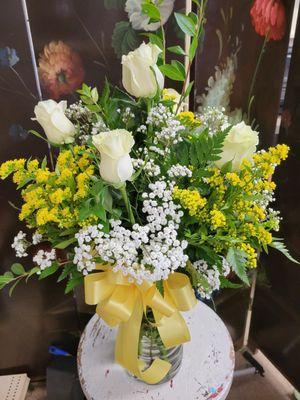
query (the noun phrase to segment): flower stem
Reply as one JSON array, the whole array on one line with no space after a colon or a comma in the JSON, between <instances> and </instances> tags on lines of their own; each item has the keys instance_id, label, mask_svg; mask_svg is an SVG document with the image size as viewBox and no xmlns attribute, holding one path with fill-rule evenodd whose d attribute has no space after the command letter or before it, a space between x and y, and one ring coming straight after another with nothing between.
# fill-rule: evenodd
<instances>
[{"instance_id":1,"label":"flower stem","mask_svg":"<svg viewBox=\"0 0 300 400\"><path fill-rule=\"evenodd\" d=\"M122 195L126 208L131 224L133 225L135 224L135 220L131 206L127 193L126 189L126 185L124 184L120 189Z\"/></svg>"},{"instance_id":2,"label":"flower stem","mask_svg":"<svg viewBox=\"0 0 300 400\"><path fill-rule=\"evenodd\" d=\"M268 32L265 36L264 40L258 59L254 73L252 79L248 97L248 104L247 117L249 124L250 122L251 114L251 110L253 103L253 95L254 87L256 82L257 76L263 57L264 53L265 53L266 47L268 40L269 34L268 36Z\"/></svg>"}]
</instances>

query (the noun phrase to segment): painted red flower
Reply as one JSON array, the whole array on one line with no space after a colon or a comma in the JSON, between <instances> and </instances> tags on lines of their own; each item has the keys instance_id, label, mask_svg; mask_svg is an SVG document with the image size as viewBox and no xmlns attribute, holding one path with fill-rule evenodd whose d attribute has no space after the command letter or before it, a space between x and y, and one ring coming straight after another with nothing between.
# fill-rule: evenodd
<instances>
[{"instance_id":1,"label":"painted red flower","mask_svg":"<svg viewBox=\"0 0 300 400\"><path fill-rule=\"evenodd\" d=\"M55 42L54 40L44 47L43 51L40 55L39 62L39 74L41 83L51 98L56 100L60 98L61 96L69 94L75 91L82 84L84 77L84 71L81 59L78 53L73 50L70 46L61 41Z\"/></svg>"},{"instance_id":2,"label":"painted red flower","mask_svg":"<svg viewBox=\"0 0 300 400\"><path fill-rule=\"evenodd\" d=\"M255 0L252 7L250 12L253 26L258 34L262 36L268 36L268 40L281 40L285 34L286 26L286 15L285 8L281 0Z\"/></svg>"}]
</instances>

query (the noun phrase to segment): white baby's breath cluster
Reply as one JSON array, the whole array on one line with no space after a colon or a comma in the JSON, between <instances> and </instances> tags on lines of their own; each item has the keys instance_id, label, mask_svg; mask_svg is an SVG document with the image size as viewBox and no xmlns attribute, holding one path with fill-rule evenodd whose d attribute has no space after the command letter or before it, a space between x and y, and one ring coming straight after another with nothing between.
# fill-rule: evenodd
<instances>
[{"instance_id":1,"label":"white baby's breath cluster","mask_svg":"<svg viewBox=\"0 0 300 400\"><path fill-rule=\"evenodd\" d=\"M131 229L126 229L119 220L110 220L110 233L103 233L101 225L85 227L76 236L78 243L75 252L74 262L79 270L86 274L95 268L95 258L99 258L104 262L112 264L115 272L120 271L131 280L140 284L144 279L152 282L163 279L167 279L168 275L180 267L185 267L188 257L183 253L188 243L179 240L177 231L183 214L181 207L172 201L172 185L161 180L149 185L149 193L143 193L143 212L146 216L147 223L143 226L135 223Z\"/></svg>"},{"instance_id":2,"label":"white baby's breath cluster","mask_svg":"<svg viewBox=\"0 0 300 400\"><path fill-rule=\"evenodd\" d=\"M223 131L224 130L230 126L229 120L227 115L225 115L225 108L223 107L220 108L216 107L208 106L204 108L198 113L197 114L197 118L201 119L203 129L208 129L209 134L212 135L217 132L219 131Z\"/></svg>"},{"instance_id":3,"label":"white baby's breath cluster","mask_svg":"<svg viewBox=\"0 0 300 400\"><path fill-rule=\"evenodd\" d=\"M42 242L43 236L43 235L38 232L35 232L32 236L32 244L35 245L36 245Z\"/></svg>"},{"instance_id":4,"label":"white baby's breath cluster","mask_svg":"<svg viewBox=\"0 0 300 400\"><path fill-rule=\"evenodd\" d=\"M56 253L55 249L53 249L50 251L39 250L35 256L34 255L33 260L40 268L40 270L43 270L47 268L51 267L51 266L53 262L56 258Z\"/></svg>"},{"instance_id":5,"label":"white baby's breath cluster","mask_svg":"<svg viewBox=\"0 0 300 400\"><path fill-rule=\"evenodd\" d=\"M18 258L22 258L28 256L27 251L28 246L29 248L30 243L27 241L25 232L19 231L17 235L14 238L13 242L11 246L15 251Z\"/></svg>"},{"instance_id":6,"label":"white baby's breath cluster","mask_svg":"<svg viewBox=\"0 0 300 400\"><path fill-rule=\"evenodd\" d=\"M171 178L190 177L192 177L192 172L188 167L180 165L181 164L177 164L175 165L174 165L169 169L167 173L170 178Z\"/></svg>"},{"instance_id":7,"label":"white baby's breath cluster","mask_svg":"<svg viewBox=\"0 0 300 400\"><path fill-rule=\"evenodd\" d=\"M96 135L107 130L107 127L102 119L99 119L98 121L92 124L92 128L91 133L92 136Z\"/></svg>"},{"instance_id":8,"label":"white baby's breath cluster","mask_svg":"<svg viewBox=\"0 0 300 400\"><path fill-rule=\"evenodd\" d=\"M220 278L222 276L227 276L230 272L230 266L225 258L223 256L222 261L222 271L214 264L211 268L205 260L199 260L193 263L195 268L203 277L206 281L209 287L205 287L200 284L197 289L198 294L203 298L210 299L214 291L219 290L221 285Z\"/></svg>"},{"instance_id":9,"label":"white baby's breath cluster","mask_svg":"<svg viewBox=\"0 0 300 400\"><path fill-rule=\"evenodd\" d=\"M86 121L90 121L93 114L82 102L80 99L79 101L70 105L65 111L66 116L70 119L74 121L81 119L85 119Z\"/></svg>"},{"instance_id":10,"label":"white baby's breath cluster","mask_svg":"<svg viewBox=\"0 0 300 400\"><path fill-rule=\"evenodd\" d=\"M118 109L117 111L121 116L122 122L124 122L126 124L135 117L135 116L130 107L126 107L124 110Z\"/></svg>"},{"instance_id":11,"label":"white baby's breath cluster","mask_svg":"<svg viewBox=\"0 0 300 400\"><path fill-rule=\"evenodd\" d=\"M155 128L155 132L154 145L161 144L169 146L174 145L182 141L181 135L180 135L184 128L174 114L166 107L160 103L151 109L148 115L146 122L147 125L151 125Z\"/></svg>"},{"instance_id":12,"label":"white baby's breath cluster","mask_svg":"<svg viewBox=\"0 0 300 400\"><path fill-rule=\"evenodd\" d=\"M142 167L146 174L150 177L155 177L160 175L161 174L161 170L159 165L155 164L154 160L153 159L149 159L149 160L145 162L143 159L139 158L137 159L132 159L133 167L137 170Z\"/></svg>"}]
</instances>

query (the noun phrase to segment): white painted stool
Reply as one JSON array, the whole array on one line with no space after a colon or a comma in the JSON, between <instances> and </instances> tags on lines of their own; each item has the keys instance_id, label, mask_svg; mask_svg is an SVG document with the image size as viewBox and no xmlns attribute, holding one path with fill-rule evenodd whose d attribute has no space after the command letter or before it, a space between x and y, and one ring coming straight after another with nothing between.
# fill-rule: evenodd
<instances>
[{"instance_id":1,"label":"white painted stool","mask_svg":"<svg viewBox=\"0 0 300 400\"><path fill-rule=\"evenodd\" d=\"M191 334L191 341L183 345L183 361L181 369L171 382L160 385L148 385L132 378L119 365L114 362L114 344L117 330L110 328L96 315L89 321L81 338L78 351L78 368L81 385L87 399L92 400L204 400L225 400L228 394L232 383L234 364L234 350L230 335L222 321L213 310L201 302L190 312L183 313Z\"/></svg>"}]
</instances>

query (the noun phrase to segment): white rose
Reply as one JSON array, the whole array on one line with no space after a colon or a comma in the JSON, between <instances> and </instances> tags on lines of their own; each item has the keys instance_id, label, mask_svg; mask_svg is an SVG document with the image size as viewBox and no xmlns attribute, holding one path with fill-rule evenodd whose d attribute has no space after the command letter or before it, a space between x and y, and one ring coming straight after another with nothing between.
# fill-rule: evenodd
<instances>
[{"instance_id":1,"label":"white rose","mask_svg":"<svg viewBox=\"0 0 300 400\"><path fill-rule=\"evenodd\" d=\"M140 97L149 98L154 97L157 91L157 84L161 90L164 85L164 77L156 64L161 50L157 45L142 43L139 48L122 56L122 81L124 87L128 93L138 98Z\"/></svg>"},{"instance_id":2,"label":"white rose","mask_svg":"<svg viewBox=\"0 0 300 400\"><path fill-rule=\"evenodd\" d=\"M252 155L256 152L256 148L259 142L259 132L253 131L251 127L247 125L243 122L240 123L232 127L225 140L224 143L222 155L220 160L215 163L220 168L229 161L232 161L233 170L238 170L244 158L245 159L252 160Z\"/></svg>"},{"instance_id":3,"label":"white rose","mask_svg":"<svg viewBox=\"0 0 300 400\"><path fill-rule=\"evenodd\" d=\"M131 159L129 154L134 144L134 140L131 133L123 129L118 129L101 133L97 135L93 136L93 143L101 155L100 170L101 177L106 181L114 184L118 184L130 179L133 173L133 168Z\"/></svg>"},{"instance_id":4,"label":"white rose","mask_svg":"<svg viewBox=\"0 0 300 400\"><path fill-rule=\"evenodd\" d=\"M126 0L125 10L128 14L128 16L133 28L137 30L152 31L157 30L160 26L160 22L149 23L150 19L148 16L142 13L142 5L145 0ZM172 12L174 5L175 0L163 0L158 7L160 12L162 24L165 24L169 18Z\"/></svg>"},{"instance_id":5,"label":"white rose","mask_svg":"<svg viewBox=\"0 0 300 400\"><path fill-rule=\"evenodd\" d=\"M71 121L66 117L65 112L67 105L67 101L62 101L58 103L50 99L51 100L41 101L35 106L34 111L36 118L32 118L35 120L42 126L48 139L51 143L56 144L72 143L74 140L75 131L75 127Z\"/></svg>"}]
</instances>

